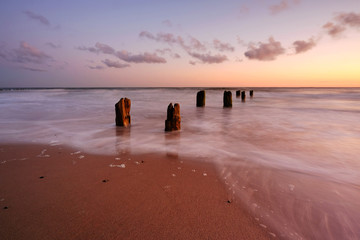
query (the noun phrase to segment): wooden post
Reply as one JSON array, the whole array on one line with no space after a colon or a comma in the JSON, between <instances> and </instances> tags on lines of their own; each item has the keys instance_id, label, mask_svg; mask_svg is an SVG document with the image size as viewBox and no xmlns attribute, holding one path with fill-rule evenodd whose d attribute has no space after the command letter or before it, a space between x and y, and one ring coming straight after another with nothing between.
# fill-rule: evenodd
<instances>
[{"instance_id":1,"label":"wooden post","mask_svg":"<svg viewBox=\"0 0 360 240\"><path fill-rule=\"evenodd\" d=\"M232 107L232 95L231 91L224 91L223 102L223 106L226 107Z\"/></svg>"},{"instance_id":2,"label":"wooden post","mask_svg":"<svg viewBox=\"0 0 360 240\"><path fill-rule=\"evenodd\" d=\"M250 96L252 99L253 95L253 90L250 90Z\"/></svg>"},{"instance_id":3,"label":"wooden post","mask_svg":"<svg viewBox=\"0 0 360 240\"><path fill-rule=\"evenodd\" d=\"M197 97L196 106L199 107L204 107L205 105L205 91L203 90L198 92L197 93Z\"/></svg>"},{"instance_id":4,"label":"wooden post","mask_svg":"<svg viewBox=\"0 0 360 240\"><path fill-rule=\"evenodd\" d=\"M180 105L177 103L174 104L174 107L171 102L168 106L167 111L167 118L165 121L165 131L181 130L181 122L180 109Z\"/></svg>"},{"instance_id":5,"label":"wooden post","mask_svg":"<svg viewBox=\"0 0 360 240\"><path fill-rule=\"evenodd\" d=\"M245 91L242 91L241 93L241 97L242 101L245 101L246 97L246 95Z\"/></svg>"},{"instance_id":6,"label":"wooden post","mask_svg":"<svg viewBox=\"0 0 360 240\"><path fill-rule=\"evenodd\" d=\"M115 104L115 110L116 116L115 123L116 121L116 126L122 126L126 127L130 125L131 121L130 113L131 103L130 99L125 98L121 98L119 102Z\"/></svg>"}]
</instances>

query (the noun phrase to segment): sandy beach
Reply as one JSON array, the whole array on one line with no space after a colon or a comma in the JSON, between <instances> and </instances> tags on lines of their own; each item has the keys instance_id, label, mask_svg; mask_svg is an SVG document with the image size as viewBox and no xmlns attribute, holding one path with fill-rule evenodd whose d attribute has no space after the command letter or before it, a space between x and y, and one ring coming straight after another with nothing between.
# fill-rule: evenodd
<instances>
[{"instance_id":1,"label":"sandy beach","mask_svg":"<svg viewBox=\"0 0 360 240\"><path fill-rule=\"evenodd\" d=\"M175 156L169 156L158 154L132 155L125 152L117 156L93 155L63 146L6 144L1 144L0 149L0 235L2 239L274 239L274 234L260 225L239 202L228 193L224 185L219 179L216 169L213 165Z\"/></svg>"}]
</instances>

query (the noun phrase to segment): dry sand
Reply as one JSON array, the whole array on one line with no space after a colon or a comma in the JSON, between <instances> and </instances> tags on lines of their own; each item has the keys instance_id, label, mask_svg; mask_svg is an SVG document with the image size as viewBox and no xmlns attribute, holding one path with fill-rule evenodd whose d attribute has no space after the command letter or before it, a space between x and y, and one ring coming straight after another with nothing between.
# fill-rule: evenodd
<instances>
[{"instance_id":1,"label":"dry sand","mask_svg":"<svg viewBox=\"0 0 360 240\"><path fill-rule=\"evenodd\" d=\"M159 239L275 239L234 199L229 203L229 196L223 184L218 177L215 167L210 164L197 162L190 159L151 154L143 155L132 155L125 153L115 156L106 156L92 155L62 146L28 145L4 145L0 146L0 239Z\"/></svg>"}]
</instances>

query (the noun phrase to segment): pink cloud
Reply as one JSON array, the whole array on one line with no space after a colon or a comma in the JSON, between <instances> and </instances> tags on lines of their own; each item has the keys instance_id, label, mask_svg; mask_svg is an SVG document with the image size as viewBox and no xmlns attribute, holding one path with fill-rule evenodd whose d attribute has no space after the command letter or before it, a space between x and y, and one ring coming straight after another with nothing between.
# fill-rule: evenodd
<instances>
[{"instance_id":1,"label":"pink cloud","mask_svg":"<svg viewBox=\"0 0 360 240\"><path fill-rule=\"evenodd\" d=\"M335 18L338 22L344 25L347 25L351 27L360 27L360 13L358 14L357 14L353 12L348 12L350 13L339 13Z\"/></svg>"},{"instance_id":2,"label":"pink cloud","mask_svg":"<svg viewBox=\"0 0 360 240\"><path fill-rule=\"evenodd\" d=\"M179 54L175 53L174 52L171 56L176 59L182 58L181 57Z\"/></svg>"},{"instance_id":3,"label":"pink cloud","mask_svg":"<svg viewBox=\"0 0 360 240\"><path fill-rule=\"evenodd\" d=\"M95 66L88 66L89 69L96 70L102 70L106 67L98 65L97 65Z\"/></svg>"},{"instance_id":4,"label":"pink cloud","mask_svg":"<svg viewBox=\"0 0 360 240\"><path fill-rule=\"evenodd\" d=\"M46 70L44 69L31 67L23 66L24 67L20 67L23 69L35 72L46 72Z\"/></svg>"},{"instance_id":5,"label":"pink cloud","mask_svg":"<svg viewBox=\"0 0 360 240\"><path fill-rule=\"evenodd\" d=\"M115 50L111 47L109 45L97 42L95 45L95 46L98 50L99 51L105 54L114 54L115 52Z\"/></svg>"},{"instance_id":6,"label":"pink cloud","mask_svg":"<svg viewBox=\"0 0 360 240\"><path fill-rule=\"evenodd\" d=\"M189 55L200 60L204 63L212 64L215 63L221 63L228 60L228 58L224 55L217 54L217 55L206 54L202 54L189 52Z\"/></svg>"},{"instance_id":7,"label":"pink cloud","mask_svg":"<svg viewBox=\"0 0 360 240\"><path fill-rule=\"evenodd\" d=\"M300 2L300 0L282 0L277 4L276 4L269 6L269 9L272 14L277 14L290 8L292 6L290 5L296 4Z\"/></svg>"},{"instance_id":8,"label":"pink cloud","mask_svg":"<svg viewBox=\"0 0 360 240\"><path fill-rule=\"evenodd\" d=\"M99 53L99 50L98 49L94 47L90 47L80 46L81 47L76 47L76 49L84 51L88 51L94 53Z\"/></svg>"},{"instance_id":9,"label":"pink cloud","mask_svg":"<svg viewBox=\"0 0 360 240\"><path fill-rule=\"evenodd\" d=\"M262 61L268 61L275 60L277 56L281 55L285 53L285 49L282 47L280 42L279 41L275 41L271 36L268 43L262 43L260 42L257 46L253 44L249 44L248 49L244 54L247 58L252 59L254 59Z\"/></svg>"},{"instance_id":10,"label":"pink cloud","mask_svg":"<svg viewBox=\"0 0 360 240\"><path fill-rule=\"evenodd\" d=\"M347 28L342 25L336 24L335 24L331 22L329 22L324 25L323 26L323 27L327 32L330 36L335 37L337 37L343 33L346 29Z\"/></svg>"},{"instance_id":11,"label":"pink cloud","mask_svg":"<svg viewBox=\"0 0 360 240\"><path fill-rule=\"evenodd\" d=\"M135 55L127 51L123 50L121 51L117 51L115 54L118 58L126 62L141 63L166 63L167 61L163 58L159 56L155 53L148 53L146 52L142 54L135 54Z\"/></svg>"},{"instance_id":12,"label":"pink cloud","mask_svg":"<svg viewBox=\"0 0 360 240\"><path fill-rule=\"evenodd\" d=\"M123 64L119 62L110 60L108 59L106 59L102 61L107 67L114 68L123 68L130 67L130 65L128 64Z\"/></svg>"},{"instance_id":13,"label":"pink cloud","mask_svg":"<svg viewBox=\"0 0 360 240\"><path fill-rule=\"evenodd\" d=\"M146 38L160 42L163 42L171 45L175 44L179 46L187 52L190 56L199 60L203 63L209 63L207 64L217 63L221 63L228 60L227 56L219 54L213 55L210 53L206 53L202 54L193 51L206 51L207 49L204 43L195 38L190 36L189 41L185 42L181 36L176 36L170 33L159 33L156 35L146 31L144 31L139 34L140 37ZM217 50L222 51L234 51L234 48L229 44L223 43L219 40L214 40L214 46ZM176 54L172 56L179 59L180 55Z\"/></svg>"},{"instance_id":14,"label":"pink cloud","mask_svg":"<svg viewBox=\"0 0 360 240\"><path fill-rule=\"evenodd\" d=\"M294 44L296 54L302 53L307 51L311 49L316 46L316 42L312 39L310 39L307 41L300 40L293 42L293 46Z\"/></svg>"},{"instance_id":15,"label":"pink cloud","mask_svg":"<svg viewBox=\"0 0 360 240\"><path fill-rule=\"evenodd\" d=\"M333 37L337 37L341 35L346 29L348 27L359 29L360 27L360 13L349 12L347 13L338 13L332 20L336 23L331 22L327 22L323 27L329 35Z\"/></svg>"},{"instance_id":16,"label":"pink cloud","mask_svg":"<svg viewBox=\"0 0 360 240\"><path fill-rule=\"evenodd\" d=\"M47 42L45 45L50 47L54 49L62 48L61 47L61 45L59 44L55 44L51 42Z\"/></svg>"},{"instance_id":17,"label":"pink cloud","mask_svg":"<svg viewBox=\"0 0 360 240\"><path fill-rule=\"evenodd\" d=\"M217 39L215 39L213 40L214 48L222 52L225 51L234 52L235 50L235 48L228 43L224 43Z\"/></svg>"},{"instance_id":18,"label":"pink cloud","mask_svg":"<svg viewBox=\"0 0 360 240\"><path fill-rule=\"evenodd\" d=\"M94 53L101 53L115 56L122 60L126 62L141 63L166 63L166 60L162 57L159 56L155 53L146 53L148 52L137 54L133 54L125 50L119 51L114 51L116 50L108 45L97 42L94 47L77 47L78 50L82 50L87 51Z\"/></svg>"},{"instance_id":19,"label":"pink cloud","mask_svg":"<svg viewBox=\"0 0 360 240\"><path fill-rule=\"evenodd\" d=\"M240 15L244 15L248 13L249 13L250 10L248 6L244 5L241 6L239 11Z\"/></svg>"},{"instance_id":20,"label":"pink cloud","mask_svg":"<svg viewBox=\"0 0 360 240\"><path fill-rule=\"evenodd\" d=\"M159 55L163 55L167 54L171 56L171 57L177 59L182 57L179 54L175 53L174 54L170 48L165 48L163 49L156 49L155 52L161 54Z\"/></svg>"},{"instance_id":21,"label":"pink cloud","mask_svg":"<svg viewBox=\"0 0 360 240\"><path fill-rule=\"evenodd\" d=\"M176 44L182 48L187 51L195 50L199 50L202 51L206 50L205 45L202 43L197 39L193 37L190 37L190 43L186 44L184 40L181 36L176 36L170 33L158 33L155 35L147 31L144 31L139 34L140 37L145 38L146 38L160 42L166 43L170 45Z\"/></svg>"},{"instance_id":22,"label":"pink cloud","mask_svg":"<svg viewBox=\"0 0 360 240\"><path fill-rule=\"evenodd\" d=\"M34 13L30 11L24 11L23 13L28 16L28 18L32 19L33 20L37 21L42 24L48 26L50 26L50 21L45 17L41 15Z\"/></svg>"},{"instance_id":23,"label":"pink cloud","mask_svg":"<svg viewBox=\"0 0 360 240\"><path fill-rule=\"evenodd\" d=\"M20 48L14 49L14 56L13 60L16 62L23 63L35 63L40 64L52 59L51 57L38 49L28 44L27 42L23 41L24 42L21 42L19 47Z\"/></svg>"},{"instance_id":24,"label":"pink cloud","mask_svg":"<svg viewBox=\"0 0 360 240\"><path fill-rule=\"evenodd\" d=\"M205 51L206 49L205 45L202 43L197 39L193 37L190 37L190 48L193 49L200 51Z\"/></svg>"},{"instance_id":25,"label":"pink cloud","mask_svg":"<svg viewBox=\"0 0 360 240\"><path fill-rule=\"evenodd\" d=\"M164 42L170 44L181 44L181 42L183 42L182 38L178 36L178 37L170 33L157 33L156 36L151 33L147 31L143 31L141 32L140 32L139 36L143 38L146 38L160 42Z\"/></svg>"}]
</instances>

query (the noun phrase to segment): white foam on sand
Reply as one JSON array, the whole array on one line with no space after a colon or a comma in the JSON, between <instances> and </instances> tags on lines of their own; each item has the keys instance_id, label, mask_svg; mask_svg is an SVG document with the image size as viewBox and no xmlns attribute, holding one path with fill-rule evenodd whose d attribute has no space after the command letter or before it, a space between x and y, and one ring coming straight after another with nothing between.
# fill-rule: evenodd
<instances>
[{"instance_id":1,"label":"white foam on sand","mask_svg":"<svg viewBox=\"0 0 360 240\"><path fill-rule=\"evenodd\" d=\"M78 151L70 153L70 155L76 155L81 153L81 151Z\"/></svg>"},{"instance_id":2,"label":"white foam on sand","mask_svg":"<svg viewBox=\"0 0 360 240\"><path fill-rule=\"evenodd\" d=\"M37 155L37 157L46 158L50 157L50 155L46 154L45 154L47 150L48 149L43 149L39 155Z\"/></svg>"},{"instance_id":3,"label":"white foam on sand","mask_svg":"<svg viewBox=\"0 0 360 240\"><path fill-rule=\"evenodd\" d=\"M110 164L109 167L114 168L115 167L120 168L124 168L127 166L124 164L119 164L121 165L114 164Z\"/></svg>"}]
</instances>

